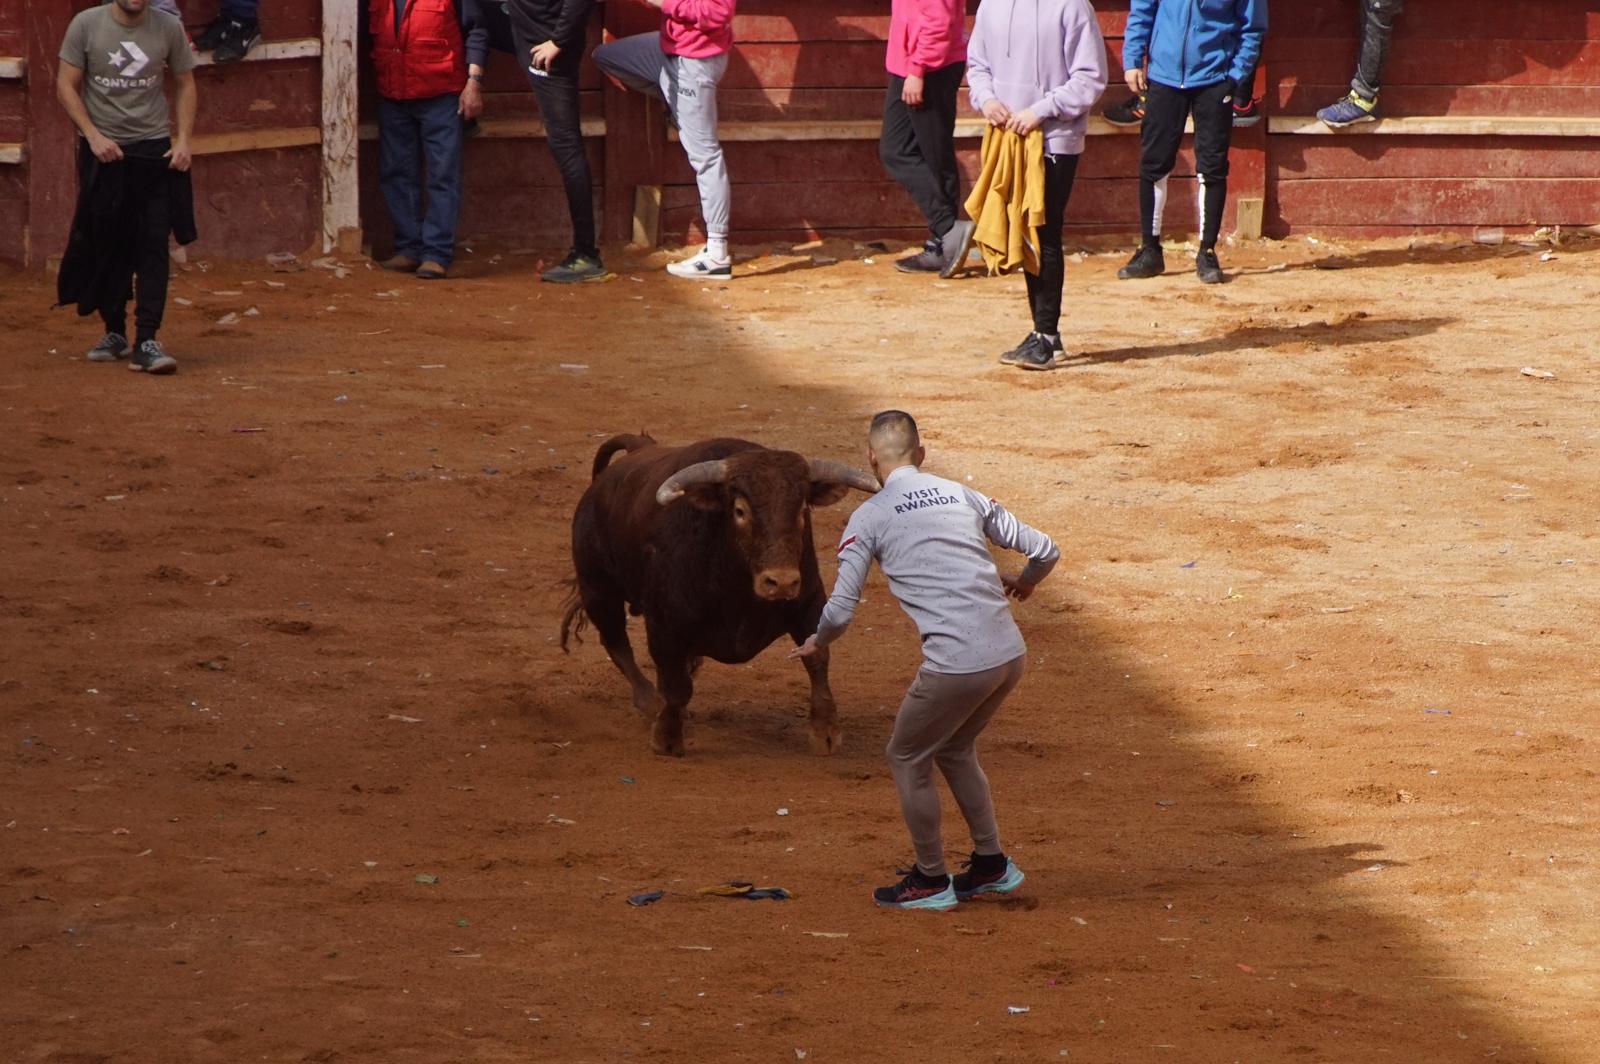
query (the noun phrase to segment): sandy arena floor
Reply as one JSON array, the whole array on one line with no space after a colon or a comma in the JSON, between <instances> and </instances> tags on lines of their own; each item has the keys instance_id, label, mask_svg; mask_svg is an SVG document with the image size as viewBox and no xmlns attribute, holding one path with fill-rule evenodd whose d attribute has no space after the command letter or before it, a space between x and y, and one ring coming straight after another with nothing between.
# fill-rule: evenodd
<instances>
[{"instance_id":1,"label":"sandy arena floor","mask_svg":"<svg viewBox=\"0 0 1600 1064\"><path fill-rule=\"evenodd\" d=\"M636 265L611 283L567 291L534 283L533 257L470 257L454 282L428 286L352 263L349 276L221 264L177 277L166 336L183 369L163 381L81 361L96 331L50 303L43 277L0 276L8 355L0 465L0 713L8 751L0 804L0 1055L5 1062L814 1062L1593 1062L1600 1037L1597 819L1600 404L1596 401L1600 242L1560 247L1333 247L1302 242L1228 251L1234 284L1203 290L1187 272L1137 287L1113 280L1121 255L1092 255L1069 266L1069 370L1029 376L993 364L1024 331L1020 278L929 282L843 248L749 260L732 284L703 288ZM833 665L846 745L832 760L808 753L803 672L774 649L747 668L705 667L684 761L655 758L620 680L593 641L564 658L555 642L570 516L600 437L644 428L666 442L727 434L859 462L865 418L894 404L922 419L934 470L979 484L1061 541L1067 559L1021 615L1032 671L985 746L1006 840L1030 878L1018 896L941 915L876 912L866 897L909 853L881 751L917 645L880 581ZM697 896L693 889L735 878L789 887L786 904ZM823 548L838 536L849 501L820 519ZM676 892L648 909L624 901L650 888Z\"/></svg>"}]
</instances>

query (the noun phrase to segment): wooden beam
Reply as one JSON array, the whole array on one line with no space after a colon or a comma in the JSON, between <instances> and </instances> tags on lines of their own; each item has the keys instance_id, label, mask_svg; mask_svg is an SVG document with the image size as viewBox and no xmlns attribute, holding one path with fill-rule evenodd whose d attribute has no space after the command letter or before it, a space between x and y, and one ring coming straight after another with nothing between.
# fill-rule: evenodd
<instances>
[{"instance_id":1,"label":"wooden beam","mask_svg":"<svg viewBox=\"0 0 1600 1064\"><path fill-rule=\"evenodd\" d=\"M1312 116L1273 116L1268 119L1268 131L1273 134L1316 135L1457 135L1514 136L1600 137L1600 117L1457 116L1444 116L1387 118L1338 130L1331 129Z\"/></svg>"},{"instance_id":2,"label":"wooden beam","mask_svg":"<svg viewBox=\"0 0 1600 1064\"><path fill-rule=\"evenodd\" d=\"M652 186L640 185L635 187L635 201L632 242L636 247L653 248L659 244L662 187L658 185Z\"/></svg>"},{"instance_id":3,"label":"wooden beam","mask_svg":"<svg viewBox=\"0 0 1600 1064\"><path fill-rule=\"evenodd\" d=\"M24 57L0 57L0 79L23 79L26 75L27 62Z\"/></svg>"},{"instance_id":4,"label":"wooden beam","mask_svg":"<svg viewBox=\"0 0 1600 1064\"><path fill-rule=\"evenodd\" d=\"M244 130L226 133L194 134L192 151L194 155L210 155L317 145L321 142L321 131L315 126Z\"/></svg>"},{"instance_id":5,"label":"wooden beam","mask_svg":"<svg viewBox=\"0 0 1600 1064\"><path fill-rule=\"evenodd\" d=\"M1257 196L1242 196L1237 199L1237 212L1235 233L1238 238L1248 240L1261 240L1263 231L1265 199Z\"/></svg>"},{"instance_id":6,"label":"wooden beam","mask_svg":"<svg viewBox=\"0 0 1600 1064\"><path fill-rule=\"evenodd\" d=\"M782 142L788 141L878 140L883 122L877 118L839 120L784 120L719 123L718 132L720 141ZM1089 135L1139 135L1139 126L1123 127L1113 125L1097 115L1090 118L1087 131ZM987 122L980 118L961 118L956 121L955 138L980 139ZM677 130L669 130L669 139L676 142L678 138ZM1192 121L1186 128L1186 132L1193 132Z\"/></svg>"},{"instance_id":7,"label":"wooden beam","mask_svg":"<svg viewBox=\"0 0 1600 1064\"><path fill-rule=\"evenodd\" d=\"M9 165L19 165L26 160L26 146L21 143L0 143L0 164Z\"/></svg>"},{"instance_id":8,"label":"wooden beam","mask_svg":"<svg viewBox=\"0 0 1600 1064\"><path fill-rule=\"evenodd\" d=\"M542 120L535 118L482 118L480 122L480 137L490 139L542 139L547 135ZM606 134L605 118L595 116L580 118L581 134L586 137L600 137ZM374 141L378 139L378 126L374 123L362 123L359 127L359 140Z\"/></svg>"},{"instance_id":9,"label":"wooden beam","mask_svg":"<svg viewBox=\"0 0 1600 1064\"><path fill-rule=\"evenodd\" d=\"M352 254L361 252L358 164L358 77L357 72L358 0L322 0L321 55L322 237L323 252L337 250Z\"/></svg>"},{"instance_id":10,"label":"wooden beam","mask_svg":"<svg viewBox=\"0 0 1600 1064\"><path fill-rule=\"evenodd\" d=\"M321 56L322 44L320 38L293 38L279 41L264 42L251 49L243 58L242 62L261 62ZM211 51L197 52L197 65L215 65ZM0 71L3 71L4 60L0 60Z\"/></svg>"}]
</instances>

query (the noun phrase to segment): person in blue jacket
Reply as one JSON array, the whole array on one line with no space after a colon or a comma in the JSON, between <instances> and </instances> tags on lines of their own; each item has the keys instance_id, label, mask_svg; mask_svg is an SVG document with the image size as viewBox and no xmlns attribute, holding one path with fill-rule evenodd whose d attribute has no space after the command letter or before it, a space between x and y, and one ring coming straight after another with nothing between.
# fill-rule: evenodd
<instances>
[{"instance_id":1,"label":"person in blue jacket","mask_svg":"<svg viewBox=\"0 0 1600 1064\"><path fill-rule=\"evenodd\" d=\"M1123 279L1158 277L1166 269L1160 240L1168 177L1174 166L1188 120L1193 117L1200 206L1200 245L1195 268L1202 283L1215 284L1225 279L1215 252L1225 202L1235 98L1248 100L1268 23L1267 0L1131 0L1122 58L1129 89L1145 95L1139 197L1143 240L1139 249L1118 276Z\"/></svg>"}]
</instances>

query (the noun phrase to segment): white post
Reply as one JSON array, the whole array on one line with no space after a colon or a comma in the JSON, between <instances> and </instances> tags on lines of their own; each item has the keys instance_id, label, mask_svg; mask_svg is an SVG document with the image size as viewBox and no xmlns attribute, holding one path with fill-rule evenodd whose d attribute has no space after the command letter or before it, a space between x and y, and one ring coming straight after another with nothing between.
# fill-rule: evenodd
<instances>
[{"instance_id":1,"label":"white post","mask_svg":"<svg viewBox=\"0 0 1600 1064\"><path fill-rule=\"evenodd\" d=\"M361 252L358 169L358 80L357 76L358 0L322 0L321 56L322 241L324 253L337 250L351 255Z\"/></svg>"}]
</instances>

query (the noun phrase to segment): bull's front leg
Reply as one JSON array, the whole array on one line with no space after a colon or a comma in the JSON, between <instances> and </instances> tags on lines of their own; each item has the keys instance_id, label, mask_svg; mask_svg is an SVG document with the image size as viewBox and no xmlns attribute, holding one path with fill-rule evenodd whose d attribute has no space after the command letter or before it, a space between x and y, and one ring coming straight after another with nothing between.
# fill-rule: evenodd
<instances>
[{"instance_id":1,"label":"bull's front leg","mask_svg":"<svg viewBox=\"0 0 1600 1064\"><path fill-rule=\"evenodd\" d=\"M814 753L824 756L836 753L840 748L842 737L837 721L837 709L829 679L829 650L825 646L810 656L802 659L810 679L811 697L810 723L811 729L811 743ZM802 645L811 633L791 635L797 645Z\"/></svg>"},{"instance_id":2,"label":"bull's front leg","mask_svg":"<svg viewBox=\"0 0 1600 1064\"><path fill-rule=\"evenodd\" d=\"M693 695L693 660L669 637L663 638L660 630L647 621L647 636L651 658L656 664L657 684L663 700L653 725L652 743L655 753L680 757L684 756L683 722L685 710Z\"/></svg>"}]
</instances>

